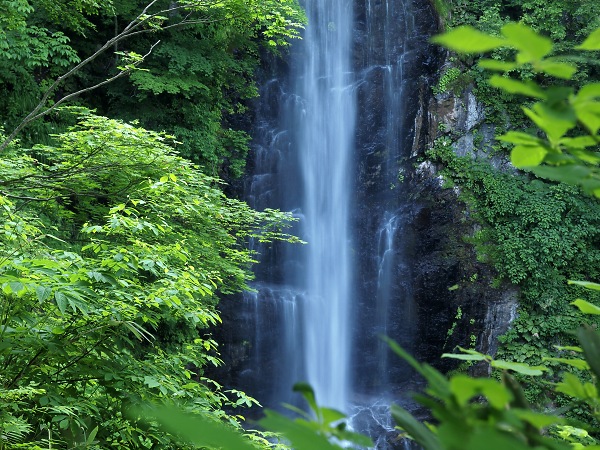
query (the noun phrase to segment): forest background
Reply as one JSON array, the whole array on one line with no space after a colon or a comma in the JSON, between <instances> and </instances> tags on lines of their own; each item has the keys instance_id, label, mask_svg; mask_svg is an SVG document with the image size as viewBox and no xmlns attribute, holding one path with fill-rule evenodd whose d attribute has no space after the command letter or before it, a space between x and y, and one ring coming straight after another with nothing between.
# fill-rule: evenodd
<instances>
[{"instance_id":1,"label":"forest background","mask_svg":"<svg viewBox=\"0 0 600 450\"><path fill-rule=\"evenodd\" d=\"M190 412L239 425L240 418L226 415L222 408L253 403L238 391L222 392L217 382L203 377L203 366L218 363L216 345L205 330L220 321L216 305L219 294L242 290L251 276L252 255L244 244L251 238L295 240L283 232L289 217L277 211L257 212L223 194L222 178L231 181L243 174L250 136L240 130L249 117L248 104L257 94L255 76L262 56L282 49L305 22L300 8L294 1L197 1L148 3L132 1L98 2L93 0L53 1L1 0L0 5L0 113L4 133L9 136L32 110L44 114L23 127L16 139L4 140L0 169L1 242L0 283L2 287L0 318L0 448L174 448L173 438L158 427L126 414L134 405L177 399ZM598 299L566 280L599 280L600 211L596 201L576 187L521 173L497 171L483 159L461 158L448 150L459 137L451 130L443 130L427 157L441 166L449 187L460 186L461 196L482 229L468 239L476 246L479 258L497 269L497 287L506 280L520 288L520 306L517 320L505 336L498 356L510 361L549 366L551 376L563 370L553 345L572 346L577 342L571 333L585 318L569 304L576 296ZM575 89L598 79L597 61L568 53L600 25L600 5L595 1L441 1L436 2L446 29L468 24L497 37L509 21L521 21L554 41L553 55L570 57L579 70L565 82ZM460 95L469 88L486 107L486 121L498 132L535 129L520 108L527 103L517 93L492 88L476 56L449 56L434 93ZM556 80L525 65L510 70L509 78L534 81L546 88ZM529 383L523 394L539 403L568 401L551 393L543 382ZM506 141L486 142L475 129L475 141L489 154L508 154L513 145ZM490 59L508 60L514 50L497 48ZM256 433L248 437L258 446L272 445Z\"/></svg>"}]
</instances>

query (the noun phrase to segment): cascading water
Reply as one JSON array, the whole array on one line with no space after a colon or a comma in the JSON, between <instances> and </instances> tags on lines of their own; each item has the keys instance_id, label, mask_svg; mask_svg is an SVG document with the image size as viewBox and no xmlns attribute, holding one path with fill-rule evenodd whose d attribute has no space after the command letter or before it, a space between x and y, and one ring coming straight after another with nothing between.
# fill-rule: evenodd
<instances>
[{"instance_id":1,"label":"cascading water","mask_svg":"<svg viewBox=\"0 0 600 450\"><path fill-rule=\"evenodd\" d=\"M300 58L300 72L296 90L301 101L291 113L299 134L297 150L300 164L302 184L301 210L303 214L302 236L308 243L305 249L304 272L301 283L306 292L303 306L304 358L307 380L313 387L320 402L327 406L345 410L349 391L349 366L353 304L351 252L352 240L349 220L350 194L353 189L351 163L353 157L356 107L356 100L351 62L353 8L351 0L308 0L305 5L310 24L304 36L304 50Z\"/></svg>"},{"instance_id":2,"label":"cascading water","mask_svg":"<svg viewBox=\"0 0 600 450\"><path fill-rule=\"evenodd\" d=\"M379 436L393 429L386 408L412 374L388 353L378 336L385 333L409 348L419 323L413 297L409 222L417 206L410 202L410 189L402 178L411 170L416 131L415 126L422 69L428 58L427 36L436 25L428 0L304 0L309 21L301 42L294 42L284 65L271 66L272 77L262 85L253 128L254 163L245 190L247 200L255 209L276 208L293 212L299 220L292 231L306 241L306 245L277 244L271 249L256 247L260 255L254 293L249 293L229 311L224 311L224 325L233 324L221 338L231 344L225 351L232 385L256 397L264 405L277 408L282 402L297 403L290 390L295 381L308 381L316 391L318 403L352 414L355 427ZM377 449L391 448L381 439Z\"/></svg>"}]
</instances>

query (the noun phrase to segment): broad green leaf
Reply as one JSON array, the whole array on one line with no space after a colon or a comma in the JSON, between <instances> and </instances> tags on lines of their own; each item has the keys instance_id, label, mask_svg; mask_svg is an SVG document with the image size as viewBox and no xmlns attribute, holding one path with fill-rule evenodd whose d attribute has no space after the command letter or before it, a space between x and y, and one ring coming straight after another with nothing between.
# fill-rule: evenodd
<instances>
[{"instance_id":1,"label":"broad green leaf","mask_svg":"<svg viewBox=\"0 0 600 450\"><path fill-rule=\"evenodd\" d=\"M520 66L516 63L491 59L480 59L477 64L482 68L490 70L507 72L516 68Z\"/></svg>"},{"instance_id":2,"label":"broad green leaf","mask_svg":"<svg viewBox=\"0 0 600 450\"><path fill-rule=\"evenodd\" d=\"M546 94L542 88L532 81L526 81L524 82L498 75L493 75L489 81L490 85L504 90L507 92L514 94L519 94L542 99L546 99Z\"/></svg>"},{"instance_id":3,"label":"broad green leaf","mask_svg":"<svg viewBox=\"0 0 600 450\"><path fill-rule=\"evenodd\" d=\"M365 448L372 448L374 444L371 438L365 435L358 433L350 431L344 430L334 430L332 433L336 438L345 443L351 443L355 444L360 447Z\"/></svg>"},{"instance_id":4,"label":"broad green leaf","mask_svg":"<svg viewBox=\"0 0 600 450\"><path fill-rule=\"evenodd\" d=\"M536 61L541 59L552 51L553 45L551 40L537 33L529 27L521 23L508 23L502 27L501 32L513 47L519 50L517 57L517 62L524 63Z\"/></svg>"},{"instance_id":5,"label":"broad green leaf","mask_svg":"<svg viewBox=\"0 0 600 450\"><path fill-rule=\"evenodd\" d=\"M586 281L569 280L566 282L570 285L576 285L581 286L587 289L600 291L600 284L592 282Z\"/></svg>"},{"instance_id":6,"label":"broad green leaf","mask_svg":"<svg viewBox=\"0 0 600 450\"><path fill-rule=\"evenodd\" d=\"M576 119L575 112L570 110L564 110L554 109L547 105L540 103L536 103L532 109L522 107L524 113L540 128L545 131L548 137L551 142L557 142L570 130L576 126Z\"/></svg>"},{"instance_id":7,"label":"broad green leaf","mask_svg":"<svg viewBox=\"0 0 600 450\"><path fill-rule=\"evenodd\" d=\"M487 378L474 378L463 375L456 375L450 378L450 384L451 390L459 404L464 406L474 397L480 395L484 395L495 409L503 409L510 401L512 397L510 393L502 384L495 380Z\"/></svg>"},{"instance_id":8,"label":"broad green leaf","mask_svg":"<svg viewBox=\"0 0 600 450\"><path fill-rule=\"evenodd\" d=\"M589 365L585 360L581 359L564 358L548 357L544 357L543 360L546 361L550 361L568 365L576 368L582 370L589 370Z\"/></svg>"},{"instance_id":9,"label":"broad green leaf","mask_svg":"<svg viewBox=\"0 0 600 450\"><path fill-rule=\"evenodd\" d=\"M518 168L523 168L537 166L541 164L547 154L547 150L543 147L539 146L532 146L516 145L511 152L511 161L514 166Z\"/></svg>"},{"instance_id":10,"label":"broad green leaf","mask_svg":"<svg viewBox=\"0 0 600 450\"><path fill-rule=\"evenodd\" d=\"M530 366L526 364L501 360L493 360L491 363L492 367L504 370L510 370L524 375L537 376L541 375L548 369L542 366Z\"/></svg>"},{"instance_id":11,"label":"broad green leaf","mask_svg":"<svg viewBox=\"0 0 600 450\"><path fill-rule=\"evenodd\" d=\"M536 146L543 145L544 141L537 137L527 133L515 131L510 131L496 138L499 140L515 144L521 144L531 146Z\"/></svg>"},{"instance_id":12,"label":"broad green leaf","mask_svg":"<svg viewBox=\"0 0 600 450\"><path fill-rule=\"evenodd\" d=\"M17 294L21 291L25 289L24 285L21 282L17 281L13 281L8 283L9 291L9 293Z\"/></svg>"},{"instance_id":13,"label":"broad green leaf","mask_svg":"<svg viewBox=\"0 0 600 450\"><path fill-rule=\"evenodd\" d=\"M550 415L539 413L530 410L516 409L511 410L516 416L532 425L537 428L540 429L548 427L552 425L561 424L565 423L565 419L557 416Z\"/></svg>"},{"instance_id":14,"label":"broad green leaf","mask_svg":"<svg viewBox=\"0 0 600 450\"><path fill-rule=\"evenodd\" d=\"M569 80L576 73L577 67L571 64L559 61L555 59L551 58L550 59L546 59L539 62L535 65L536 69L537 69L549 75L559 78Z\"/></svg>"},{"instance_id":15,"label":"broad green leaf","mask_svg":"<svg viewBox=\"0 0 600 450\"><path fill-rule=\"evenodd\" d=\"M293 385L293 391L301 394L308 403L312 411L316 414L318 414L319 410L316 400L314 391L312 387L308 383L304 382L299 382Z\"/></svg>"},{"instance_id":16,"label":"broad green leaf","mask_svg":"<svg viewBox=\"0 0 600 450\"><path fill-rule=\"evenodd\" d=\"M557 350L564 351L570 351L580 353L582 353L583 349L582 351L581 347L575 346L562 346L556 345L554 346Z\"/></svg>"},{"instance_id":17,"label":"broad green leaf","mask_svg":"<svg viewBox=\"0 0 600 450\"><path fill-rule=\"evenodd\" d=\"M578 97L571 103L577 118L589 130L590 134L595 135L600 128L600 102L596 101L582 100Z\"/></svg>"},{"instance_id":18,"label":"broad green leaf","mask_svg":"<svg viewBox=\"0 0 600 450\"><path fill-rule=\"evenodd\" d=\"M582 312L585 314L600 315L600 307L597 306L586 301L581 299L578 299L571 303L571 304L575 306Z\"/></svg>"},{"instance_id":19,"label":"broad green leaf","mask_svg":"<svg viewBox=\"0 0 600 450\"><path fill-rule=\"evenodd\" d=\"M480 53L489 51L507 45L504 40L481 32L470 26L461 26L441 35L435 36L430 41L442 45L454 51L461 53Z\"/></svg>"},{"instance_id":20,"label":"broad green leaf","mask_svg":"<svg viewBox=\"0 0 600 450\"><path fill-rule=\"evenodd\" d=\"M329 408L321 407L319 409L320 416L322 417L323 424L330 424L345 418L345 414L337 410Z\"/></svg>"},{"instance_id":21,"label":"broad green leaf","mask_svg":"<svg viewBox=\"0 0 600 450\"><path fill-rule=\"evenodd\" d=\"M600 97L600 83L589 83L585 85L578 91L576 96L578 101L588 100L592 100Z\"/></svg>"},{"instance_id":22,"label":"broad green leaf","mask_svg":"<svg viewBox=\"0 0 600 450\"><path fill-rule=\"evenodd\" d=\"M596 377L600 377L600 336L597 331L588 325L584 325L577 330L577 336L581 347L582 347L585 358L590 368L595 373Z\"/></svg>"},{"instance_id":23,"label":"broad green leaf","mask_svg":"<svg viewBox=\"0 0 600 450\"><path fill-rule=\"evenodd\" d=\"M276 412L267 409L265 412L266 417L259 421L260 425L270 431L283 434L295 450L338 450L341 448L329 442L327 438L301 423L301 422L292 420ZM235 447L231 447L233 450Z\"/></svg>"},{"instance_id":24,"label":"broad green leaf","mask_svg":"<svg viewBox=\"0 0 600 450\"><path fill-rule=\"evenodd\" d=\"M481 361L486 360L485 356L483 355L461 354L453 354L445 353L441 355L444 358L448 358L460 360L471 361Z\"/></svg>"},{"instance_id":25,"label":"broad green leaf","mask_svg":"<svg viewBox=\"0 0 600 450\"><path fill-rule=\"evenodd\" d=\"M531 450L531 447L524 442L517 434L509 434L503 431L500 431L489 425L482 424L474 429L473 433L467 441L467 435L462 437L466 440L463 450L470 450Z\"/></svg>"},{"instance_id":26,"label":"broad green leaf","mask_svg":"<svg viewBox=\"0 0 600 450\"><path fill-rule=\"evenodd\" d=\"M567 147L572 148L584 148L598 145L597 140L590 136L580 136L572 138L566 137L561 139L558 143Z\"/></svg>"},{"instance_id":27,"label":"broad green leaf","mask_svg":"<svg viewBox=\"0 0 600 450\"><path fill-rule=\"evenodd\" d=\"M54 295L56 303L61 313L64 314L66 310L68 303L68 299L62 292L58 291Z\"/></svg>"},{"instance_id":28,"label":"broad green leaf","mask_svg":"<svg viewBox=\"0 0 600 450\"><path fill-rule=\"evenodd\" d=\"M564 372L562 381L556 385L556 391L560 392L575 398L583 400L597 397L597 389L592 383L584 382L574 375L568 372Z\"/></svg>"},{"instance_id":29,"label":"broad green leaf","mask_svg":"<svg viewBox=\"0 0 600 450\"><path fill-rule=\"evenodd\" d=\"M144 379L144 385L145 383L148 387L152 388L160 386L161 384L157 379L151 376L145 376Z\"/></svg>"},{"instance_id":30,"label":"broad green leaf","mask_svg":"<svg viewBox=\"0 0 600 450\"><path fill-rule=\"evenodd\" d=\"M409 412L395 404L391 404L391 414L396 423L404 430L418 443L427 450L444 450L436 435L420 422L415 419Z\"/></svg>"},{"instance_id":31,"label":"broad green leaf","mask_svg":"<svg viewBox=\"0 0 600 450\"><path fill-rule=\"evenodd\" d=\"M579 185L586 178L590 175L592 169L579 165L571 165L559 167L555 167L544 165L530 168L529 170L539 177L575 185Z\"/></svg>"},{"instance_id":32,"label":"broad green leaf","mask_svg":"<svg viewBox=\"0 0 600 450\"><path fill-rule=\"evenodd\" d=\"M449 394L449 387L447 378L434 368L426 364L421 364L418 362L396 342L386 336L380 336L381 339L387 343L392 351L393 351L404 360L428 381L431 390L438 396L443 397Z\"/></svg>"},{"instance_id":33,"label":"broad green leaf","mask_svg":"<svg viewBox=\"0 0 600 450\"><path fill-rule=\"evenodd\" d=\"M225 424L196 415L188 413L174 407L148 407L136 412L147 420L157 421L160 427L175 435L180 436L186 441L200 447L247 450L256 450L255 448L239 431L225 425Z\"/></svg>"},{"instance_id":34,"label":"broad green leaf","mask_svg":"<svg viewBox=\"0 0 600 450\"><path fill-rule=\"evenodd\" d=\"M600 29L598 29L593 32L585 39L583 43L575 48L581 50L587 50L591 51L596 50L600 50Z\"/></svg>"}]
</instances>

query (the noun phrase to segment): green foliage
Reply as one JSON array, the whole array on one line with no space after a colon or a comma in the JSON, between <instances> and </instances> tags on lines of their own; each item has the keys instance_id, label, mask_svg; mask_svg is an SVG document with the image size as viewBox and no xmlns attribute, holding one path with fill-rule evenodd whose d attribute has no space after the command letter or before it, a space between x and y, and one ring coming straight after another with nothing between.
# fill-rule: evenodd
<instances>
[{"instance_id":1,"label":"green foliage","mask_svg":"<svg viewBox=\"0 0 600 450\"><path fill-rule=\"evenodd\" d=\"M448 92L452 86L455 81L460 77L461 73L459 69L455 67L450 67L452 68L447 69L440 78L437 84L433 89L433 93L437 95L443 93Z\"/></svg>"},{"instance_id":2,"label":"green foliage","mask_svg":"<svg viewBox=\"0 0 600 450\"><path fill-rule=\"evenodd\" d=\"M568 307L571 298L582 291L567 289L566 279L597 279L600 275L600 261L596 246L600 235L600 211L596 200L582 196L575 187L535 180L531 183L528 177L499 172L484 162L455 157L447 138L437 142L429 155L445 164L447 176L460 186L464 197L472 207L474 217L485 227L471 238L482 258L494 264L500 276L521 287L520 314L504 338L500 354L510 360L537 363L549 355L549 343L564 346L574 343L569 332L581 322L581 316ZM494 37L495 46L511 47L514 51L510 59L479 59L479 67L507 73L493 76L489 80L491 85L503 91L532 98L532 103L522 110L545 135L543 139L536 128L508 132L499 137L500 147L513 146L511 158L514 165L526 168L538 176L581 186L587 193L594 193L598 160L595 151L599 139L596 127L591 127L598 104L594 95L596 83L583 84L578 90L553 84L547 87L531 79L520 80L511 76L517 68L529 67L531 72L570 80L574 73L575 65L549 57L553 47L553 42L521 24L505 24L501 30L501 37ZM461 28L459 34L453 33L437 38L441 42L452 41L454 48L467 52L474 51L457 44L455 40L480 38L481 33L470 28ZM539 397L544 388L528 389L530 397ZM593 35L584 45L593 46ZM591 299L598 303L597 292Z\"/></svg>"},{"instance_id":3,"label":"green foliage","mask_svg":"<svg viewBox=\"0 0 600 450\"><path fill-rule=\"evenodd\" d=\"M4 95L0 96L0 114L9 133L21 126L25 116L37 107L36 114L67 98L70 92L79 92L78 101L103 113L127 120L138 120L146 127L176 134L181 143L180 153L202 165L208 174L238 177L242 172L250 138L240 130L240 114L245 111L245 102L257 95L254 77L259 61L259 49L265 47L275 51L296 37L306 18L295 0L272 1L230 0L223 2L180 2L131 0L114 4L92 0L58 1L38 0L30 4L25 0L5 0L14 11L0 12L0 29L7 39L0 39L0 89ZM46 137L57 123L36 123L19 135L26 144L52 141ZM103 95L86 95L90 88L104 86ZM135 68L129 83L118 74L128 73ZM80 39L83 32L91 34L92 39ZM53 116L49 122L62 122L61 118ZM137 65L147 63L142 71ZM122 83L113 83L118 77Z\"/></svg>"},{"instance_id":4,"label":"green foliage","mask_svg":"<svg viewBox=\"0 0 600 450\"><path fill-rule=\"evenodd\" d=\"M484 50L492 50L499 47L509 47L516 50L514 61L499 61L492 59L481 59L478 65L487 69L504 72L505 76L493 75L489 81L492 86L513 94L523 95L537 100L529 107L523 107L523 111L535 125L545 132L546 139L539 138L536 134L510 131L498 138L514 145L510 159L516 167L529 170L541 177L580 185L584 191L600 197L600 172L596 167L600 159L594 150L600 140L600 100L600 83L586 83L577 92L572 87L555 85L545 88L531 80L520 81L506 76L509 72L528 65L533 72L568 80L578 71L574 64L548 56L554 47L551 40L538 34L525 25L510 23L503 26L501 30L504 40L486 35L488 41L482 38L482 33L468 27L461 27L436 38L437 42L447 45L454 50L466 53L479 52L483 50L471 48L472 42L490 42ZM600 49L593 33L577 49L590 51ZM577 132L578 127L585 133Z\"/></svg>"},{"instance_id":5,"label":"green foliage","mask_svg":"<svg viewBox=\"0 0 600 450\"><path fill-rule=\"evenodd\" d=\"M61 448L173 448L173 438L125 413L132 406L143 402L168 403L178 401L192 414L223 420L238 428L239 418L226 416L221 409L226 405L234 406L254 401L238 392L222 392L218 384L202 376L206 364L219 364L215 344L206 329L220 322L216 294L242 290L251 276L252 254L245 245L248 239L290 239L280 231L289 216L275 211L255 212L244 203L226 198L218 187L218 181L203 174L193 164L177 156L168 144L172 137L81 111L79 121L69 132L56 136L57 146L37 146L27 151L13 146L0 162L1 184L0 210L3 226L0 230L0 407L4 439Z\"/></svg>"},{"instance_id":6,"label":"green foliage","mask_svg":"<svg viewBox=\"0 0 600 450\"><path fill-rule=\"evenodd\" d=\"M560 411L551 406L541 413L530 406L526 399L524 389L508 371L514 371L524 375L540 375L544 367L532 367L522 364L496 360L475 351L461 349L463 353L443 356L470 361L485 361L495 368L502 370L501 379L475 378L460 374L447 378L428 365L418 363L394 342L388 341L393 350L410 364L429 384L423 394L415 396L416 400L429 409L439 424L425 426L414 419L409 412L397 406L392 407L392 413L396 421L414 439L427 450L456 449L466 449L479 450L484 448L553 449L585 448L594 449L600 448L599 442L591 432L597 428L600 417L600 397L597 385L600 374L600 335L594 328L585 325L578 328L576 333L580 347L563 347L558 350L568 350L572 355L584 357L546 358L561 364L560 381L546 385L555 395L564 394L568 399ZM587 412L586 421L577 421L563 417L566 411L582 408ZM582 312L596 314L596 306L579 299L575 304ZM596 289L597 284L581 282L587 288ZM573 374L569 367L580 369L580 377Z\"/></svg>"},{"instance_id":7,"label":"green foliage","mask_svg":"<svg viewBox=\"0 0 600 450\"><path fill-rule=\"evenodd\" d=\"M271 431L283 434L295 450L311 450L315 449L332 450L343 448L334 443L338 442L347 444L351 443L363 447L369 447L373 445L371 439L363 435L351 431L346 428L345 415L337 410L318 406L313 389L307 383L298 383L294 386L294 390L302 395L309 407L309 414L291 405L286 405L288 409L297 413L300 417L294 419L290 419L274 411L266 410L266 417L260 421L261 426Z\"/></svg>"}]
</instances>

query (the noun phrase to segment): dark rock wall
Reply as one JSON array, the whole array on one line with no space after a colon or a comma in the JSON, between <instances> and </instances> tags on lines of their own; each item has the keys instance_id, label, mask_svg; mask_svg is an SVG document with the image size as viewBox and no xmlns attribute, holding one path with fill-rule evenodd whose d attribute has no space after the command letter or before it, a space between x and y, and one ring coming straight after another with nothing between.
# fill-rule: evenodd
<instances>
[{"instance_id":1,"label":"dark rock wall","mask_svg":"<svg viewBox=\"0 0 600 450\"><path fill-rule=\"evenodd\" d=\"M505 286L495 290L489 286L495 274L489 267L478 261L472 247L463 238L473 234L475 225L454 189L445 189L437 167L425 160L424 152L441 133L438 124L467 135L463 151L474 151L468 140L469 131L484 118L482 110L468 91L461 97L433 97L431 88L444 62L445 53L428 44L428 37L437 32L440 22L428 0L385 1L361 0L355 3L356 27L354 61L360 110L357 133L356 176L359 187L355 193L353 223L357 238L353 249L358 266L355 290L359 302L353 363L354 383L358 395L370 395L384 391L403 396L406 382L415 379L409 369L380 342L378 335L385 334L398 341L418 358L445 370L453 367L449 361L440 358L441 353L452 351L456 345L469 346L475 341L481 351L494 353L498 335L505 330L514 316L517 293ZM258 293L224 299L221 304L223 326L216 331L225 365L210 375L226 386L244 390L271 407L282 401L292 401L289 395L291 387L286 377L298 369L281 353L290 330L283 330L283 318L300 293L290 291L280 292L276 286L298 268L284 256L290 251L288 244L275 244L270 250L256 244L261 264L256 267ZM290 209L286 199L295 197L296 182L286 156L294 132L278 126L278 118L287 101L287 61L269 58L263 69L261 95L254 112L252 153L243 195L253 207Z\"/></svg>"}]
</instances>

